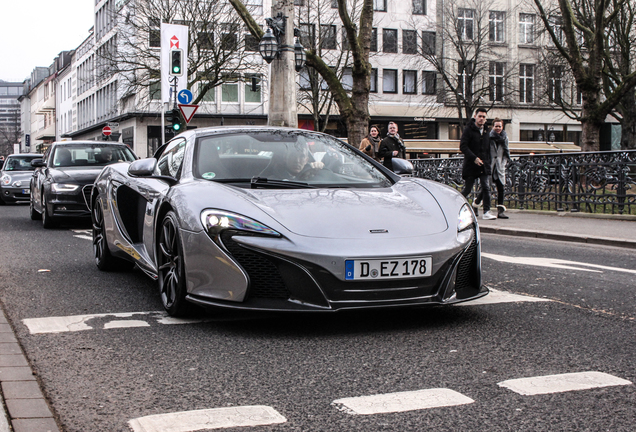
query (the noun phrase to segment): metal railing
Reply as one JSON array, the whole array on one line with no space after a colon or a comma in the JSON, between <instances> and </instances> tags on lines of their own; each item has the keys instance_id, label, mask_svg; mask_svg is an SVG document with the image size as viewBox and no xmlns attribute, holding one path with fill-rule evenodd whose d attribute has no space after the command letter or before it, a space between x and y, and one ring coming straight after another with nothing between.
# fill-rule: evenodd
<instances>
[{"instance_id":1,"label":"metal railing","mask_svg":"<svg viewBox=\"0 0 636 432\"><path fill-rule=\"evenodd\" d=\"M622 151L563 153L513 156L506 169L505 205L510 208L617 214L636 214L636 150ZM414 166L413 176L437 181L459 189L463 186L462 171L463 157L454 158L426 159L411 160ZM491 184L493 201L496 197L496 188Z\"/></svg>"}]
</instances>

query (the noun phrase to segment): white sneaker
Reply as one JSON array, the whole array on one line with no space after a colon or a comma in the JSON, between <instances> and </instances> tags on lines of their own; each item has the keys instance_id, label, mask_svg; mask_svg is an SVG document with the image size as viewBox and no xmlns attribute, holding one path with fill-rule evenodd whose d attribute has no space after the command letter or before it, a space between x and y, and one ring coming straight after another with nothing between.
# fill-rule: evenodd
<instances>
[{"instance_id":1,"label":"white sneaker","mask_svg":"<svg viewBox=\"0 0 636 432\"><path fill-rule=\"evenodd\" d=\"M491 210L489 210L489 211L483 214L482 219L486 220L490 220L497 219L497 215Z\"/></svg>"}]
</instances>

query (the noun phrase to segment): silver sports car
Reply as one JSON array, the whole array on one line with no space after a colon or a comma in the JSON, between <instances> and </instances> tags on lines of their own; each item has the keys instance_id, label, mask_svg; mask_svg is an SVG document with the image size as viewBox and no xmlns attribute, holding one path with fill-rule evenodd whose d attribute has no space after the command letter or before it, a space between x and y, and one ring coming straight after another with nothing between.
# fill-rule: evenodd
<instances>
[{"instance_id":1,"label":"silver sports car","mask_svg":"<svg viewBox=\"0 0 636 432\"><path fill-rule=\"evenodd\" d=\"M263 127L217 127L187 131L160 148L152 158L106 166L95 182L91 198L94 256L99 269L115 269L128 260L157 281L161 299L170 316L187 315L194 306L287 311L333 311L343 309L418 306L428 304L450 304L484 296L489 291L482 285L479 231L472 209L458 191L438 183L396 175L352 147L328 135L304 130Z\"/></svg>"}]
</instances>

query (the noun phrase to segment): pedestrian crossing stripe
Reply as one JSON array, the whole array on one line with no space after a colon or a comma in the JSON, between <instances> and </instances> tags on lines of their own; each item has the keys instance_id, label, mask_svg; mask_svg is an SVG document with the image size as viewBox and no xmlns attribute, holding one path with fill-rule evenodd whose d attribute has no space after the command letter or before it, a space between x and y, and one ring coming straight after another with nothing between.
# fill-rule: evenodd
<instances>
[{"instance_id":1,"label":"pedestrian crossing stripe","mask_svg":"<svg viewBox=\"0 0 636 432\"><path fill-rule=\"evenodd\" d=\"M497 384L501 387L506 388L516 393L528 396L582 390L612 386L628 385L633 383L632 382L604 373L591 371L593 372L587 372L571 373L507 380Z\"/></svg>"}]
</instances>

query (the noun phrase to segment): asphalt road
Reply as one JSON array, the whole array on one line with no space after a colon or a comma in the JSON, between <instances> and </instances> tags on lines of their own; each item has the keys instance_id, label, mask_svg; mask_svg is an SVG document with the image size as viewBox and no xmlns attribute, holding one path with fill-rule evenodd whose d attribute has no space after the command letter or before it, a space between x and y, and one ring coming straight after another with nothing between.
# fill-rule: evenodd
<instances>
[{"instance_id":1,"label":"asphalt road","mask_svg":"<svg viewBox=\"0 0 636 432\"><path fill-rule=\"evenodd\" d=\"M26 206L0 206L0 300L65 432L105 431L130 431L129 421L147 416L226 407L268 406L284 417L284 423L221 430L296 431L633 431L636 418L636 388L630 384L530 395L513 392L504 381L589 371L636 383L636 301L634 297L636 253L624 249L491 235L483 235L484 273L487 284L498 291L523 294L528 301L405 310L312 315L258 314L219 312L199 316L197 322L173 324L163 319L156 284L138 271L102 273L93 265L91 243L81 231L88 225L45 230L29 219ZM341 399L443 388L466 398L447 406L390 413L358 414ZM32 319L104 313L51 333L35 333Z\"/></svg>"}]
</instances>

